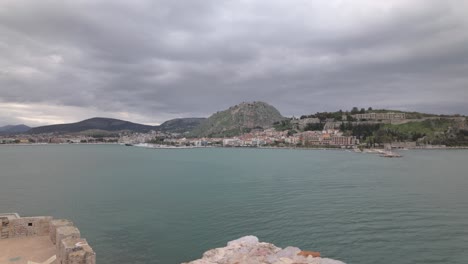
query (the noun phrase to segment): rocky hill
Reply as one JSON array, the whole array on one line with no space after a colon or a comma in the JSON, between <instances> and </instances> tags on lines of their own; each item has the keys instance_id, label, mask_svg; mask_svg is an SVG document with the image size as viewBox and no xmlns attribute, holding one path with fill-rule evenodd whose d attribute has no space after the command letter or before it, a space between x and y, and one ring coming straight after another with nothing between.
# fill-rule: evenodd
<instances>
[{"instance_id":1,"label":"rocky hill","mask_svg":"<svg viewBox=\"0 0 468 264\"><path fill-rule=\"evenodd\" d=\"M238 105L231 107L228 109L214 114L204 121L192 131L191 135L198 137L214 137L233 136L238 135L256 128L264 128L271 127L273 123L285 119L275 107L263 102L245 102Z\"/></svg>"},{"instance_id":2,"label":"rocky hill","mask_svg":"<svg viewBox=\"0 0 468 264\"><path fill-rule=\"evenodd\" d=\"M177 133L183 133L188 132L192 130L203 122L207 118L179 118L175 119L169 120L163 123L159 126L159 130L166 132Z\"/></svg>"}]
</instances>

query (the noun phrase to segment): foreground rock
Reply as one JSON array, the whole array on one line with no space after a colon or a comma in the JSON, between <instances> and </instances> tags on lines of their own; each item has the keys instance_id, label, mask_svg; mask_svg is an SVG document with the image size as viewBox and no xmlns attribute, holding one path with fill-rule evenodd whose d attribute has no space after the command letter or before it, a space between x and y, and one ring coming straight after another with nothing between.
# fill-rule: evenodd
<instances>
[{"instance_id":1,"label":"foreground rock","mask_svg":"<svg viewBox=\"0 0 468 264\"><path fill-rule=\"evenodd\" d=\"M213 249L208 251L203 254L203 258L184 264L301 264L305 263L322 264L344 264L343 262L326 258L321 258L320 253L311 251L303 251L295 247L287 247L283 249L279 248L272 244L263 242L259 242L258 238L254 236L246 236L236 240L228 242L227 247Z\"/></svg>"}]
</instances>

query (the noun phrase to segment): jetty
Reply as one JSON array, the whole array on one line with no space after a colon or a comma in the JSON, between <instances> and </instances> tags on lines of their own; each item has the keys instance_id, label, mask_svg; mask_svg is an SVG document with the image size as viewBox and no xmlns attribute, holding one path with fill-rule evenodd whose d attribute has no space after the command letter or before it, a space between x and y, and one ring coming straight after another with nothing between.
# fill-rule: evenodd
<instances>
[{"instance_id":1,"label":"jetty","mask_svg":"<svg viewBox=\"0 0 468 264\"><path fill-rule=\"evenodd\" d=\"M5 213L0 215L0 264L96 264L96 254L84 238L82 238L79 230L70 220L62 219L54 219L50 216L21 217L16 213Z\"/></svg>"}]
</instances>

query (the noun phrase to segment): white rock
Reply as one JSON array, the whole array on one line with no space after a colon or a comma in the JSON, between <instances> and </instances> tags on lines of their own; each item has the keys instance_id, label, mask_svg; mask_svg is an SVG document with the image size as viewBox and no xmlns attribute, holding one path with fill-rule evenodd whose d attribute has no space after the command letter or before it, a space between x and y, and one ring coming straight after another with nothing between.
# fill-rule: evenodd
<instances>
[{"instance_id":1,"label":"white rock","mask_svg":"<svg viewBox=\"0 0 468 264\"><path fill-rule=\"evenodd\" d=\"M252 246L259 243L259 241L257 237L253 236L245 236L241 238L228 242L227 246L229 247L237 245Z\"/></svg>"},{"instance_id":2,"label":"white rock","mask_svg":"<svg viewBox=\"0 0 468 264\"><path fill-rule=\"evenodd\" d=\"M292 264L294 261L289 258L280 258L280 261L285 264Z\"/></svg>"},{"instance_id":3,"label":"white rock","mask_svg":"<svg viewBox=\"0 0 468 264\"><path fill-rule=\"evenodd\" d=\"M344 262L332 259L326 258L322 258L321 264L345 264Z\"/></svg>"},{"instance_id":4,"label":"white rock","mask_svg":"<svg viewBox=\"0 0 468 264\"><path fill-rule=\"evenodd\" d=\"M292 258L298 254L301 250L299 248L295 247L294 247L289 246L285 248L276 253L276 256L280 258L283 257Z\"/></svg>"},{"instance_id":5,"label":"white rock","mask_svg":"<svg viewBox=\"0 0 468 264\"><path fill-rule=\"evenodd\" d=\"M269 243L259 242L258 238L254 236L246 236L239 239L228 242L227 246L223 248L218 248L210 250L204 253L202 259L196 260L185 264L231 264L235 263L244 264L290 264L294 263L323 264L344 264L343 262L326 258L314 257L310 256L306 257L298 255L301 250L296 247L287 247L284 249L279 248L274 245Z\"/></svg>"}]
</instances>

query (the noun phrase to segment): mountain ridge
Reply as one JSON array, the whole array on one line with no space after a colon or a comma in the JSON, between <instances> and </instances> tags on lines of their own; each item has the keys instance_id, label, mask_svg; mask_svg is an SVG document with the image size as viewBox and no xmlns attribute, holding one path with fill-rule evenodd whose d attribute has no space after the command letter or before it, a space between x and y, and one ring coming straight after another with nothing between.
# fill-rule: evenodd
<instances>
[{"instance_id":1,"label":"mountain ridge","mask_svg":"<svg viewBox=\"0 0 468 264\"><path fill-rule=\"evenodd\" d=\"M137 132L147 132L155 128L154 126L146 125L139 124L123 120L111 118L97 117L86 119L78 122L72 123L60 124L35 127L27 132L31 134L54 133L69 133L80 132L88 130L96 129L108 131L118 131L129 130Z\"/></svg>"},{"instance_id":2,"label":"mountain ridge","mask_svg":"<svg viewBox=\"0 0 468 264\"><path fill-rule=\"evenodd\" d=\"M50 125L31 128L27 133L32 134L59 133L75 133L93 130L99 130L111 132L125 131L140 132L148 132L152 130L165 132L182 133L190 131L192 129L206 118L180 118L169 120L158 126L154 126L141 124L114 118L94 117L77 122L71 123Z\"/></svg>"}]
</instances>

